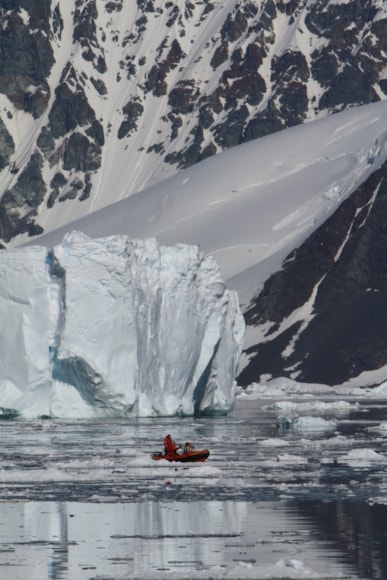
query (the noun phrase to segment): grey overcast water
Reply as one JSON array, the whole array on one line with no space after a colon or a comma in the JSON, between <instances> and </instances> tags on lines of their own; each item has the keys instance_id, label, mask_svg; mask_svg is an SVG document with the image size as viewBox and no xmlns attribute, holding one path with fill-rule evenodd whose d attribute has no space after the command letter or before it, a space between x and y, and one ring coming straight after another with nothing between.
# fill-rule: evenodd
<instances>
[{"instance_id":1,"label":"grey overcast water","mask_svg":"<svg viewBox=\"0 0 387 580\"><path fill-rule=\"evenodd\" d=\"M304 401L293 397L288 411L273 401L247 397L238 398L234 411L228 416L189 418L74 420L0 421L0 580L91 580L215 578L324 578L387 579L387 431L376 429L386 416L387 401L368 400L359 402L347 398L345 407L336 396L324 393L312 411L305 411ZM152 451L160 450L165 433L171 433L177 442L193 441L198 449L209 448L210 456L206 463L183 465L151 460Z\"/></svg>"}]
</instances>

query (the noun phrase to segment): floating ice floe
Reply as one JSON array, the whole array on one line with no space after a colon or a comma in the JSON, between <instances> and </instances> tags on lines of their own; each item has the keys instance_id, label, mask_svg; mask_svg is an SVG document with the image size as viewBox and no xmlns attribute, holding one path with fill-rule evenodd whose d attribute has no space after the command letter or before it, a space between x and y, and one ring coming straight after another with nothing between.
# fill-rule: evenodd
<instances>
[{"instance_id":1,"label":"floating ice floe","mask_svg":"<svg viewBox=\"0 0 387 580\"><path fill-rule=\"evenodd\" d=\"M237 396L242 397L248 396L254 398L260 399L267 398L271 399L287 397L294 395L298 395L312 397L317 394L326 393L332 393L332 387L321 384L307 384L301 383L289 378L283 377L279 377L269 381L260 383L252 383L246 388L238 387Z\"/></svg>"},{"instance_id":2,"label":"floating ice floe","mask_svg":"<svg viewBox=\"0 0 387 580\"><path fill-rule=\"evenodd\" d=\"M378 399L382 400L387 398L387 381L382 382L379 386L370 386L365 383L364 386L346 384L344 385L331 386L317 383L302 383L286 377L280 377L259 383L252 383L245 388L239 386L237 390L237 396L240 398L247 397L257 399L286 399L295 397L299 398L303 397L311 399L320 395L339 396L354 399ZM331 404L340 405L341 401L337 401Z\"/></svg>"},{"instance_id":3,"label":"floating ice floe","mask_svg":"<svg viewBox=\"0 0 387 580\"><path fill-rule=\"evenodd\" d=\"M333 576L325 573L323 575L315 571L309 567L303 562L294 558L281 559L271 565L258 564L253 561L239 561L232 565L226 565L207 567L201 570L197 570L189 576L191 580L209 580L207 578L227 580L257 580L257 578L274 579L284 578L291 579L316 579L327 580L331 578L336 580L342 576L339 572ZM169 580L180 580L187 577L180 572L171 572L167 574ZM147 573L147 580L157 580L165 576L160 576L160 571L155 571L154 574ZM127 576L128 580L135 576Z\"/></svg>"},{"instance_id":4,"label":"floating ice floe","mask_svg":"<svg viewBox=\"0 0 387 580\"><path fill-rule=\"evenodd\" d=\"M365 397L366 396L370 398L383 399L387 398L387 381L384 381L383 383L378 386L371 389L366 389L365 393Z\"/></svg>"},{"instance_id":5,"label":"floating ice floe","mask_svg":"<svg viewBox=\"0 0 387 580\"><path fill-rule=\"evenodd\" d=\"M358 403L354 403L340 400L342 401L337 401L327 402L319 401L297 402L281 401L273 403L264 407L264 410L286 412L311 413L346 416L352 411L357 410L359 406Z\"/></svg>"},{"instance_id":6,"label":"floating ice floe","mask_svg":"<svg viewBox=\"0 0 387 580\"><path fill-rule=\"evenodd\" d=\"M292 416L288 416L279 416L277 420L277 427L282 430L293 430L298 432L319 433L336 430L337 422L333 420L330 420L319 417L305 416L306 417Z\"/></svg>"},{"instance_id":7,"label":"floating ice floe","mask_svg":"<svg viewBox=\"0 0 387 580\"><path fill-rule=\"evenodd\" d=\"M289 444L288 442L282 439L276 438L268 438L270 439L266 439L261 442L261 446L266 447L274 447L272 448L279 447L288 446Z\"/></svg>"},{"instance_id":8,"label":"floating ice floe","mask_svg":"<svg viewBox=\"0 0 387 580\"><path fill-rule=\"evenodd\" d=\"M350 451L345 455L338 459L338 463L343 463L348 465L352 467L368 467L372 465L381 464L385 464L387 461L387 457L372 450L373 449L354 449Z\"/></svg>"},{"instance_id":9,"label":"floating ice floe","mask_svg":"<svg viewBox=\"0 0 387 580\"><path fill-rule=\"evenodd\" d=\"M387 435L387 422L383 422L378 425L369 427L368 426L368 431L378 432L383 435Z\"/></svg>"},{"instance_id":10,"label":"floating ice floe","mask_svg":"<svg viewBox=\"0 0 387 580\"><path fill-rule=\"evenodd\" d=\"M308 462L308 458L303 456L298 455L294 455L286 453L282 453L277 455L276 458L278 462L289 463L293 465L300 465L307 464Z\"/></svg>"}]
</instances>

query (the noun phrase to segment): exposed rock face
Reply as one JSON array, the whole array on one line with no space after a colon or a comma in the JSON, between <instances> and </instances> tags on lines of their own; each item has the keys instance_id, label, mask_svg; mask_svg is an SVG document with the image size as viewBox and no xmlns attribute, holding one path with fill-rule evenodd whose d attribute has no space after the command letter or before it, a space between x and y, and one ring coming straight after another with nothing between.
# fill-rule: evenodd
<instances>
[{"instance_id":1,"label":"exposed rock face","mask_svg":"<svg viewBox=\"0 0 387 580\"><path fill-rule=\"evenodd\" d=\"M258 327L265 323L264 341L248 350L250 361L239 377L241 384L247 384L266 373L296 377L304 381L337 384L366 371L383 367L387 360L387 260L386 256L387 238L386 218L387 214L387 163L372 175L302 246L290 255L282 270L273 275L266 283L263 290L246 314L246 323ZM297 316L297 310L303 306L303 312ZM292 315L295 322L287 324Z\"/></svg>"},{"instance_id":2,"label":"exposed rock face","mask_svg":"<svg viewBox=\"0 0 387 580\"><path fill-rule=\"evenodd\" d=\"M305 0L252 2L248 0L226 2L205 0L201 2L150 0L127 3L122 0L22 0L16 4L8 0L0 0L0 92L6 99L0 113L0 170L1 174L0 237L6 244L21 232L40 233L39 214L48 209L59 212L56 205L81 202L77 215L118 200L209 156L245 141L349 107L385 98L387 83L384 73L387 26L386 10L381 0L351 0L342 4L327 0L311 3ZM128 168L135 167L135 172L123 175L121 189L102 199L98 193L109 184L109 176L122 169L104 163L104 152L112 147L127 153ZM30 189L32 173L35 186Z\"/></svg>"},{"instance_id":3,"label":"exposed rock face","mask_svg":"<svg viewBox=\"0 0 387 580\"><path fill-rule=\"evenodd\" d=\"M50 27L49 23L51 12L51 0L20 1L16 10L14 2L4 0L0 2L1 16L0 51L0 91L5 94L16 108L28 112L36 119L43 114L48 104L50 93L48 77L54 61L53 52L48 35Z\"/></svg>"}]
</instances>

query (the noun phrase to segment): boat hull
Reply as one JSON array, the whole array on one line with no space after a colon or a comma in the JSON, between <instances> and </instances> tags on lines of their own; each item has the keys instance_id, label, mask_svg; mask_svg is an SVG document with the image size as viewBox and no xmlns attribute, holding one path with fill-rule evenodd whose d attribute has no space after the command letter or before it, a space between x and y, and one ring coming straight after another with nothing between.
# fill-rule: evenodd
<instances>
[{"instance_id":1,"label":"boat hull","mask_svg":"<svg viewBox=\"0 0 387 580\"><path fill-rule=\"evenodd\" d=\"M199 450L197 451L193 451L189 453L185 453L177 454L173 457L168 457L160 452L153 453L152 458L155 460L159 460L164 459L170 462L180 462L184 463L189 462L203 462L207 459L210 454L208 450Z\"/></svg>"}]
</instances>

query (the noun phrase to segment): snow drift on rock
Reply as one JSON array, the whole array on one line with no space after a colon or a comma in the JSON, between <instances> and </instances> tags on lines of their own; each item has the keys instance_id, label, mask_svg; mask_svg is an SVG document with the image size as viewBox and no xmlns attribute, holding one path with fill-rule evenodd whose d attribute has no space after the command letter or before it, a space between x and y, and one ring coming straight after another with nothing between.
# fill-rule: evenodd
<instances>
[{"instance_id":1,"label":"snow drift on rock","mask_svg":"<svg viewBox=\"0 0 387 580\"><path fill-rule=\"evenodd\" d=\"M227 289L215 260L201 253L197 247L181 244L171 247L159 246L155 239L133 240L123 235L93 240L79 233L72 233L51 250L37 246L0 252L0 311L3 324L0 336L0 405L19 410L26 416L50 415L62 417L82 416L131 415L143 416L224 412L232 407L235 394L235 376L244 334L244 324L235 293Z\"/></svg>"}]
</instances>

